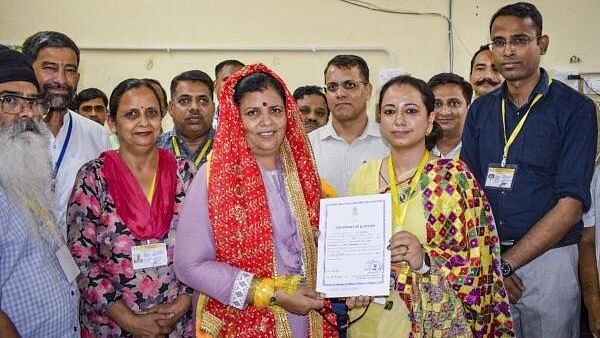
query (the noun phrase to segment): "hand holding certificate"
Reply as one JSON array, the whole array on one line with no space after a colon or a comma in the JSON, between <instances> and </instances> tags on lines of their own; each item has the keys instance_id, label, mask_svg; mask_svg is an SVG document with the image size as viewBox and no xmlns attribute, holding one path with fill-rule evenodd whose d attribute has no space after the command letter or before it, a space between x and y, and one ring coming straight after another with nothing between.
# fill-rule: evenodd
<instances>
[{"instance_id":1,"label":"hand holding certificate","mask_svg":"<svg viewBox=\"0 0 600 338\"><path fill-rule=\"evenodd\" d=\"M366 196L325 199L321 200L320 234L318 244L317 280L316 290L325 294L329 297L349 297L362 295L371 296L383 296L389 294L390 282L390 252L387 248L391 234L391 199L389 194L379 194Z\"/></svg>"}]
</instances>

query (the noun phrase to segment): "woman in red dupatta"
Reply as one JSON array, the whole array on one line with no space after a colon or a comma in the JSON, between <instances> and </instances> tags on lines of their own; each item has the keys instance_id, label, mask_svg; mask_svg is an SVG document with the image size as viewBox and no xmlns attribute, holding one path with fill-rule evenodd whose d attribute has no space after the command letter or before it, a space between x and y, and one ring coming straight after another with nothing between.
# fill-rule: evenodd
<instances>
[{"instance_id":1,"label":"woman in red dupatta","mask_svg":"<svg viewBox=\"0 0 600 338\"><path fill-rule=\"evenodd\" d=\"M318 227L320 186L311 150L296 103L283 82L275 73L262 64L255 64L247 67L231 76L225 84L220 96L220 119L210 160L198 172L198 177L191 185L179 225L179 237L175 254L175 264L178 277L199 292L195 310L195 329L197 337L336 337L336 331L317 311L326 305L325 300L314 291L316 275L316 250L313 232Z\"/></svg>"},{"instance_id":2,"label":"woman in red dupatta","mask_svg":"<svg viewBox=\"0 0 600 338\"><path fill-rule=\"evenodd\" d=\"M120 143L120 150L103 152L99 158L84 165L79 171L70 200L67 215L69 248L81 271L78 282L81 293L80 317L83 337L128 337L132 336L165 337L191 337L193 333L191 305L192 290L179 282L175 277L172 258L177 220L193 172L186 160L177 160L173 154L156 146L161 120L159 100L152 86L144 80L130 79L120 82L110 97L110 127L117 133Z\"/></svg>"}]
</instances>

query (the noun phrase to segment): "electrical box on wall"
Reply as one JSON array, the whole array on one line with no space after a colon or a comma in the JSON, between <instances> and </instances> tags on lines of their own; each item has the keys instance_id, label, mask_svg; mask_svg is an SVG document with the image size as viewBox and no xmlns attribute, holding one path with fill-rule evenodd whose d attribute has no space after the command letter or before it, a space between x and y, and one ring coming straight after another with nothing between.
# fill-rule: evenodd
<instances>
[{"instance_id":1,"label":"electrical box on wall","mask_svg":"<svg viewBox=\"0 0 600 338\"><path fill-rule=\"evenodd\" d=\"M408 74L405 70L397 68L390 68L386 69L381 69L379 73L379 77L378 81L379 83L379 87L381 87L388 81L392 78L397 76L404 75L408 75Z\"/></svg>"},{"instance_id":2,"label":"electrical box on wall","mask_svg":"<svg viewBox=\"0 0 600 338\"><path fill-rule=\"evenodd\" d=\"M587 95L600 95L600 73L582 73L580 76L582 84L583 93Z\"/></svg>"}]
</instances>

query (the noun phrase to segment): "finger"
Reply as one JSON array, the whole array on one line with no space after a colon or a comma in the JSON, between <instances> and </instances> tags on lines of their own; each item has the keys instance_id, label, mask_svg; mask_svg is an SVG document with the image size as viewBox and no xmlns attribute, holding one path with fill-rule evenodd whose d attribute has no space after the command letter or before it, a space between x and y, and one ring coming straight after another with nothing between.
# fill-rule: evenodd
<instances>
[{"instance_id":1,"label":"finger","mask_svg":"<svg viewBox=\"0 0 600 338\"><path fill-rule=\"evenodd\" d=\"M301 294L312 299L317 299L319 298L319 294L314 290L305 288L301 288L298 290L300 294Z\"/></svg>"},{"instance_id":2,"label":"finger","mask_svg":"<svg viewBox=\"0 0 600 338\"><path fill-rule=\"evenodd\" d=\"M511 278L515 285L521 292L525 291L525 287L521 279L515 274L514 273L511 277Z\"/></svg>"},{"instance_id":3,"label":"finger","mask_svg":"<svg viewBox=\"0 0 600 338\"><path fill-rule=\"evenodd\" d=\"M144 314L159 313L161 308L160 306L155 306L140 313L140 314Z\"/></svg>"},{"instance_id":4,"label":"finger","mask_svg":"<svg viewBox=\"0 0 600 338\"><path fill-rule=\"evenodd\" d=\"M366 296L362 296L360 297L359 298L360 306L363 307L367 306L370 302L371 301L371 297Z\"/></svg>"},{"instance_id":5,"label":"finger","mask_svg":"<svg viewBox=\"0 0 600 338\"><path fill-rule=\"evenodd\" d=\"M346 299L346 306L350 309L354 308L356 304L356 297L349 297L347 298Z\"/></svg>"},{"instance_id":6,"label":"finger","mask_svg":"<svg viewBox=\"0 0 600 338\"><path fill-rule=\"evenodd\" d=\"M145 316L147 316L153 321L164 320L168 320L174 317L174 313L168 312L170 313L152 313Z\"/></svg>"},{"instance_id":7,"label":"finger","mask_svg":"<svg viewBox=\"0 0 600 338\"><path fill-rule=\"evenodd\" d=\"M324 305L324 300L311 299L311 308L317 310L323 308L325 304Z\"/></svg>"},{"instance_id":8,"label":"finger","mask_svg":"<svg viewBox=\"0 0 600 338\"><path fill-rule=\"evenodd\" d=\"M396 233L394 237L394 239L400 241L408 243L411 243L418 242L418 239L414 235L409 232L405 231L401 231L397 233Z\"/></svg>"}]
</instances>

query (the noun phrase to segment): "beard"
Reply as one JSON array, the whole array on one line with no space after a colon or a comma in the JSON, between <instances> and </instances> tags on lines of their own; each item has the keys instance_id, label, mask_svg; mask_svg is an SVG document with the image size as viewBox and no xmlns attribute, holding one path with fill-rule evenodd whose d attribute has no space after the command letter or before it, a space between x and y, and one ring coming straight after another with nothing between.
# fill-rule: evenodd
<instances>
[{"instance_id":1,"label":"beard","mask_svg":"<svg viewBox=\"0 0 600 338\"><path fill-rule=\"evenodd\" d=\"M56 248L62 236L59 232L52 213L53 195L51 188L52 181L51 177L52 167L49 151L49 131L43 122L35 122L30 119L20 120L9 126L0 126L0 184L14 204L21 208L27 224L35 234L40 235L35 237L46 242L51 248ZM28 202L33 204L38 213L34 212ZM46 215L49 219L41 219L39 214Z\"/></svg>"},{"instance_id":2,"label":"beard","mask_svg":"<svg viewBox=\"0 0 600 338\"><path fill-rule=\"evenodd\" d=\"M55 82L49 82L44 84L41 88L39 95L42 98L48 101L50 105L50 110L55 111L63 111L67 110L74 100L75 94L74 88L66 84L62 84ZM57 94L49 92L52 89L59 89L67 91L67 94Z\"/></svg>"}]
</instances>

